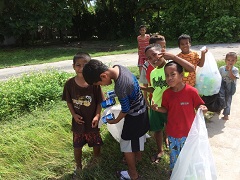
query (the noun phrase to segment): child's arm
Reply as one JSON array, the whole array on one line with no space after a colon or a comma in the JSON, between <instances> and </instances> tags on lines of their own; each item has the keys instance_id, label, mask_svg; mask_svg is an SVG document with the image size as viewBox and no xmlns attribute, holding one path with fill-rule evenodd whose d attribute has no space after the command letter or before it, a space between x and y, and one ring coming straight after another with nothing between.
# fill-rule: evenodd
<instances>
[{"instance_id":1,"label":"child's arm","mask_svg":"<svg viewBox=\"0 0 240 180\"><path fill-rule=\"evenodd\" d=\"M152 93L153 93L154 89L154 88L150 86L151 87L140 86L140 89L147 92Z\"/></svg>"},{"instance_id":2,"label":"child's arm","mask_svg":"<svg viewBox=\"0 0 240 180\"><path fill-rule=\"evenodd\" d=\"M67 105L69 109L71 114L75 121L79 124L83 124L84 122L82 116L79 115L75 113L72 103L68 103L67 101Z\"/></svg>"},{"instance_id":3,"label":"child's arm","mask_svg":"<svg viewBox=\"0 0 240 180\"><path fill-rule=\"evenodd\" d=\"M202 109L204 115L208 110L207 107L204 105L199 105L197 109L200 108Z\"/></svg>"},{"instance_id":4,"label":"child's arm","mask_svg":"<svg viewBox=\"0 0 240 180\"><path fill-rule=\"evenodd\" d=\"M199 67L203 67L205 60L205 54L207 53L208 49L205 49L201 51L201 58L198 64Z\"/></svg>"},{"instance_id":5,"label":"child's arm","mask_svg":"<svg viewBox=\"0 0 240 180\"><path fill-rule=\"evenodd\" d=\"M97 105L96 114L92 121L92 128L96 128L98 125L99 120L100 118L101 110L102 108L100 104Z\"/></svg>"},{"instance_id":6,"label":"child's arm","mask_svg":"<svg viewBox=\"0 0 240 180\"><path fill-rule=\"evenodd\" d=\"M230 71L229 72L229 77L233 80L237 79L235 75L234 75L232 71L233 65L231 66L226 66L226 70Z\"/></svg>"},{"instance_id":7,"label":"child's arm","mask_svg":"<svg viewBox=\"0 0 240 180\"><path fill-rule=\"evenodd\" d=\"M118 116L118 117L113 120L108 120L106 121L110 124L116 124L117 123L124 118L127 114L128 113L124 113L121 111Z\"/></svg>"},{"instance_id":8,"label":"child's arm","mask_svg":"<svg viewBox=\"0 0 240 180\"><path fill-rule=\"evenodd\" d=\"M148 99L148 92L146 91L144 91L143 94L146 104L149 108L150 105ZM143 84L143 87L148 88L148 84Z\"/></svg>"},{"instance_id":9,"label":"child's arm","mask_svg":"<svg viewBox=\"0 0 240 180\"><path fill-rule=\"evenodd\" d=\"M187 61L179 57L167 52L163 52L162 54L163 54L164 59L168 60L172 60L179 64L188 72L194 72L195 70L195 69L194 65Z\"/></svg>"},{"instance_id":10,"label":"child's arm","mask_svg":"<svg viewBox=\"0 0 240 180\"><path fill-rule=\"evenodd\" d=\"M154 104L153 100L152 102L153 104L151 106L154 111L157 111L163 113L167 113L167 109L166 108L162 106L163 107L158 107L158 105L156 104Z\"/></svg>"}]
</instances>

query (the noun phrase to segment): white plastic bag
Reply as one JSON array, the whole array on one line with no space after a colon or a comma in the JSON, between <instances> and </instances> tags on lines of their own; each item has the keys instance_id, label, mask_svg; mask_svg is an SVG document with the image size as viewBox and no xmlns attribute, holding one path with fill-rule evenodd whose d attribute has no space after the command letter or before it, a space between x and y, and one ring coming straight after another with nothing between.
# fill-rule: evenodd
<instances>
[{"instance_id":1,"label":"white plastic bag","mask_svg":"<svg viewBox=\"0 0 240 180\"><path fill-rule=\"evenodd\" d=\"M217 179L217 175L214 161L210 147L207 131L203 114L201 109L198 109L197 113L187 138L174 167L170 180L213 180Z\"/></svg>"},{"instance_id":2,"label":"white plastic bag","mask_svg":"<svg viewBox=\"0 0 240 180\"><path fill-rule=\"evenodd\" d=\"M107 122L107 128L110 133L114 138L116 140L119 142L121 138L122 130L124 122L124 117L123 119L118 122L119 123L113 124L108 124ZM102 115L102 117L110 113L113 113L116 118L121 110L121 106L119 105L114 105L116 106L112 106L105 109ZM98 125L99 129L103 123L102 120L100 120Z\"/></svg>"},{"instance_id":3,"label":"white plastic bag","mask_svg":"<svg viewBox=\"0 0 240 180\"><path fill-rule=\"evenodd\" d=\"M200 95L209 96L216 94L219 92L221 85L222 78L218 69L218 67L215 59L211 52L208 51L205 55L205 62L203 67L198 67L197 65L196 74L196 83L195 87L196 87ZM207 48L206 47L205 45L202 49L201 47L201 51Z\"/></svg>"}]
</instances>

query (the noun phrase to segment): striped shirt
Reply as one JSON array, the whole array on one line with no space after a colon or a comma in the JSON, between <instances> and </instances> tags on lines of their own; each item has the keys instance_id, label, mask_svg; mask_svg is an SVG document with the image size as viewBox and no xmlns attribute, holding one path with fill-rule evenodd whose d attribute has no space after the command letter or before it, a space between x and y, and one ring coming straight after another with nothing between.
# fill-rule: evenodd
<instances>
[{"instance_id":1,"label":"striped shirt","mask_svg":"<svg viewBox=\"0 0 240 180\"><path fill-rule=\"evenodd\" d=\"M141 114L146 111L146 105L141 91L136 77L130 72L127 68L120 65L116 65L119 67L119 76L115 82L115 87L114 89L120 103L122 112L134 116Z\"/></svg>"}]
</instances>

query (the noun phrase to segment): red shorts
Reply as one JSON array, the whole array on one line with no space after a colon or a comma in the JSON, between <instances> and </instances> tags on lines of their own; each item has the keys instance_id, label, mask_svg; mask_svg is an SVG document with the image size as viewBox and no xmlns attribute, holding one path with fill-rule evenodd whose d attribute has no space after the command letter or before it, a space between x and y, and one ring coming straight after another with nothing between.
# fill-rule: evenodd
<instances>
[{"instance_id":1,"label":"red shorts","mask_svg":"<svg viewBox=\"0 0 240 180\"><path fill-rule=\"evenodd\" d=\"M89 147L97 146L101 146L103 143L99 130L98 132L94 132L84 133L80 134L76 133L73 132L73 147L76 148L80 148L84 146L86 144L88 144Z\"/></svg>"}]
</instances>

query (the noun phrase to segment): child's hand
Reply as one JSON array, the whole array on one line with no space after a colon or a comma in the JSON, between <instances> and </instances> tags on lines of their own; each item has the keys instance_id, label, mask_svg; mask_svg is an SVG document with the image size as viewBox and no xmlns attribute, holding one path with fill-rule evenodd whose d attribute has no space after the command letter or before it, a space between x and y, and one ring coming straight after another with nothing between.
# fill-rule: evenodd
<instances>
[{"instance_id":1,"label":"child's hand","mask_svg":"<svg viewBox=\"0 0 240 180\"><path fill-rule=\"evenodd\" d=\"M154 111L158 111L158 105L154 103L154 101L152 99L152 103L151 107Z\"/></svg>"},{"instance_id":2,"label":"child's hand","mask_svg":"<svg viewBox=\"0 0 240 180\"><path fill-rule=\"evenodd\" d=\"M82 124L86 122L83 121L83 117L77 114L74 114L73 119L74 117L74 119L78 124Z\"/></svg>"},{"instance_id":3,"label":"child's hand","mask_svg":"<svg viewBox=\"0 0 240 180\"><path fill-rule=\"evenodd\" d=\"M202 55L205 55L208 51L207 47L206 49L202 50L201 51Z\"/></svg>"},{"instance_id":4,"label":"child's hand","mask_svg":"<svg viewBox=\"0 0 240 180\"><path fill-rule=\"evenodd\" d=\"M199 107L203 112L204 115L208 110L206 106L204 105L200 105Z\"/></svg>"},{"instance_id":5,"label":"child's hand","mask_svg":"<svg viewBox=\"0 0 240 180\"><path fill-rule=\"evenodd\" d=\"M174 54L167 52L162 52L161 54L164 59L167 60L173 60L175 56Z\"/></svg>"},{"instance_id":6,"label":"child's hand","mask_svg":"<svg viewBox=\"0 0 240 180\"><path fill-rule=\"evenodd\" d=\"M98 125L99 120L97 118L93 118L92 123L92 128L96 128Z\"/></svg>"}]
</instances>

